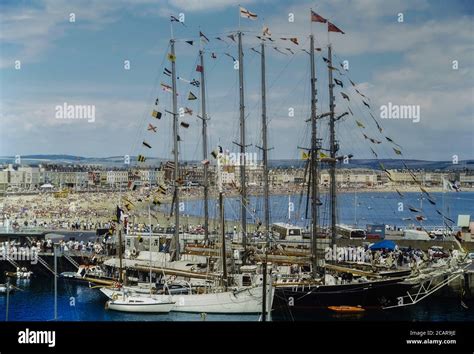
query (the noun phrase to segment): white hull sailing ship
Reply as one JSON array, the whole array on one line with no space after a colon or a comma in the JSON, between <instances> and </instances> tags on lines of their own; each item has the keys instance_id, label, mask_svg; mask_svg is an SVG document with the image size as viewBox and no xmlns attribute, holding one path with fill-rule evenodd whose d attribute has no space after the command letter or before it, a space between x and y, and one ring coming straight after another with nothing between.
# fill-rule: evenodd
<instances>
[{"instance_id":1,"label":"white hull sailing ship","mask_svg":"<svg viewBox=\"0 0 474 354\"><path fill-rule=\"evenodd\" d=\"M178 312L203 313L214 314L245 314L260 313L262 309L263 286L258 286L239 289L232 291L225 291L212 293L196 294L168 295L149 295L142 294L139 299L150 299L150 301L170 301L175 304L172 306L171 311ZM101 288L102 293L111 299L117 298L119 299L124 296L124 291L108 288ZM272 302L268 302L267 312L271 310ZM273 293L269 296L269 298L273 299Z\"/></svg>"}]
</instances>

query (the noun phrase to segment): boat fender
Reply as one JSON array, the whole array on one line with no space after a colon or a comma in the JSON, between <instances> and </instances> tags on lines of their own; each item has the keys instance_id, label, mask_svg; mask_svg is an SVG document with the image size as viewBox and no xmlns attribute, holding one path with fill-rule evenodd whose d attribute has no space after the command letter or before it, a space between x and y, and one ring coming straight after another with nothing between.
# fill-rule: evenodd
<instances>
[{"instance_id":1,"label":"boat fender","mask_svg":"<svg viewBox=\"0 0 474 354\"><path fill-rule=\"evenodd\" d=\"M136 248L132 248L131 254L134 256L138 255L137 254L137 249Z\"/></svg>"}]
</instances>

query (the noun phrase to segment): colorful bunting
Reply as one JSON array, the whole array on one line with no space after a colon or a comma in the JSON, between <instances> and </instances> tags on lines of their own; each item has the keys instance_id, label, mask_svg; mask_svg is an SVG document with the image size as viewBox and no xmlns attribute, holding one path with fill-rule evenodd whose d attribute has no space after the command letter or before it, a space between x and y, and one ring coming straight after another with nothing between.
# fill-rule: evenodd
<instances>
[{"instance_id":1,"label":"colorful bunting","mask_svg":"<svg viewBox=\"0 0 474 354\"><path fill-rule=\"evenodd\" d=\"M147 130L150 131L157 132L157 127L152 125L152 124L149 123L148 126Z\"/></svg>"},{"instance_id":2,"label":"colorful bunting","mask_svg":"<svg viewBox=\"0 0 474 354\"><path fill-rule=\"evenodd\" d=\"M345 34L342 30L337 27L332 23L328 21L327 24L328 22L328 32L337 32L343 34Z\"/></svg>"},{"instance_id":3,"label":"colorful bunting","mask_svg":"<svg viewBox=\"0 0 474 354\"><path fill-rule=\"evenodd\" d=\"M206 36L200 31L199 33L200 39L207 43L209 42L209 40L207 36Z\"/></svg>"},{"instance_id":4,"label":"colorful bunting","mask_svg":"<svg viewBox=\"0 0 474 354\"><path fill-rule=\"evenodd\" d=\"M350 99L348 95L343 92L340 92L341 96L345 99L349 101L350 101ZM352 115L352 112L351 113Z\"/></svg>"},{"instance_id":5,"label":"colorful bunting","mask_svg":"<svg viewBox=\"0 0 474 354\"><path fill-rule=\"evenodd\" d=\"M240 8L240 15L241 17L253 20L256 20L258 18L257 14L251 12L245 8L241 7Z\"/></svg>"},{"instance_id":6,"label":"colorful bunting","mask_svg":"<svg viewBox=\"0 0 474 354\"><path fill-rule=\"evenodd\" d=\"M274 49L278 52L284 55L288 55L282 51L277 47L273 47L273 49Z\"/></svg>"},{"instance_id":7,"label":"colorful bunting","mask_svg":"<svg viewBox=\"0 0 474 354\"><path fill-rule=\"evenodd\" d=\"M313 11L311 11L311 21L314 22L326 23L327 21L327 20Z\"/></svg>"},{"instance_id":8,"label":"colorful bunting","mask_svg":"<svg viewBox=\"0 0 474 354\"><path fill-rule=\"evenodd\" d=\"M162 113L158 111L154 110L153 109L152 115L154 118L161 119L162 115Z\"/></svg>"}]
</instances>

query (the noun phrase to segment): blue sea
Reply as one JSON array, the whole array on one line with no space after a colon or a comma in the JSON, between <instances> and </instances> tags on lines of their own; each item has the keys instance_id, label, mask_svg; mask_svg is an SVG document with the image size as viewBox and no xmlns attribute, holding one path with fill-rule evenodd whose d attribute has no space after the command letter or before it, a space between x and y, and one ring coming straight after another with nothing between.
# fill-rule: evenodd
<instances>
[{"instance_id":1,"label":"blue sea","mask_svg":"<svg viewBox=\"0 0 474 354\"><path fill-rule=\"evenodd\" d=\"M385 224L400 227L404 227L419 223L414 219L418 215L422 215L427 219L423 222L423 226L430 227L443 226L443 220L436 210L441 212L455 222L454 227L457 222L457 216L461 214L474 215L474 192L429 193L436 204L432 205L425 196L421 197L420 193L403 193L403 198L393 192L369 192L365 193L340 193L337 199L338 223L353 225L364 227L368 224ZM275 195L270 196L271 222L289 222L303 226L309 225L310 221L306 217L306 197L298 195L289 196ZM248 222L254 222L263 218L262 210L263 206L262 197L249 197ZM225 199L225 220L240 220L240 199L235 197ZM183 214L191 216L200 216L204 214L202 200L187 200L183 197L184 207ZM323 204L320 208L320 224L327 224L329 219L329 203L327 194L322 194L320 199ZM211 200L210 205L210 214L211 218L217 217L218 213L217 201ZM409 207L419 209L420 213L410 211ZM293 206L293 211L289 211L290 202ZM310 208L307 215L310 216Z\"/></svg>"}]
</instances>

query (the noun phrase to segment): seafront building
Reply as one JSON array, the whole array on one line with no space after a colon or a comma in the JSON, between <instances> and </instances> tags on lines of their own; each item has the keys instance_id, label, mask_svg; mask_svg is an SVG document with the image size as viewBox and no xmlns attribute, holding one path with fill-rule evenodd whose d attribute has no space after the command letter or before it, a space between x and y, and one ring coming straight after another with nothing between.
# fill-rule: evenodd
<instances>
[{"instance_id":1,"label":"seafront building","mask_svg":"<svg viewBox=\"0 0 474 354\"><path fill-rule=\"evenodd\" d=\"M108 168L101 166L86 166L76 165L72 166L48 165L26 166L9 164L0 168L0 193L39 190L44 186L56 189L70 188L77 190L119 189L134 186L156 186L164 183L170 173L163 163L160 167ZM405 170L388 170L390 179L386 173L379 170L356 168L350 169L337 169L336 180L339 188L376 188L386 186L409 186L415 183L410 173ZM462 187L470 188L474 186L474 171L468 170L459 172L429 171L418 170L410 171L425 187L442 187L443 179L451 181L459 181ZM269 170L269 182L272 187L301 186L305 184L305 173L304 168L286 168L278 167ZM184 186L195 187L203 185L204 179L204 169L201 163L187 163L180 167L180 171ZM222 176L222 184L232 187L240 187L240 168L233 166L224 166ZM257 188L263 186L263 168L259 163L247 167L247 178L248 186ZM319 176L319 184L323 187L329 186L329 171L323 169ZM215 184L216 174L216 166L211 164L208 169L210 187Z\"/></svg>"}]
</instances>

